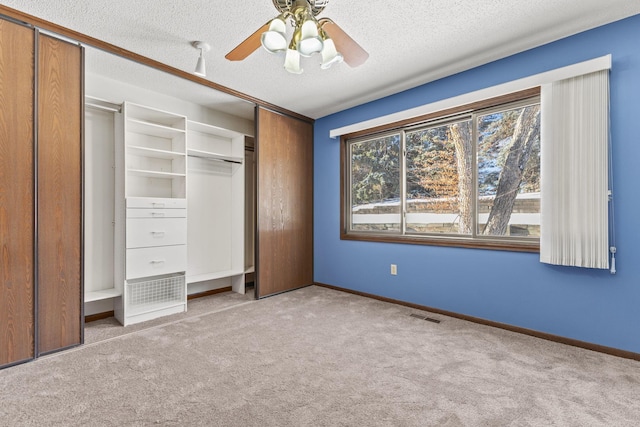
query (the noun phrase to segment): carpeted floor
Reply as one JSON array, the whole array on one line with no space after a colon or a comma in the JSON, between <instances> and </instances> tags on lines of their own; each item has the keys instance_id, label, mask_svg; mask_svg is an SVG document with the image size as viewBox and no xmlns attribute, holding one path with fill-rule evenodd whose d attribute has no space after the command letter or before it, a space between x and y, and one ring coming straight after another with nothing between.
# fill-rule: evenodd
<instances>
[{"instance_id":1,"label":"carpeted floor","mask_svg":"<svg viewBox=\"0 0 640 427\"><path fill-rule=\"evenodd\" d=\"M170 323L184 320L190 318L212 313L255 300L253 289L251 286L244 295L232 292L225 292L202 298L193 299L188 301L188 310L185 312L163 317L132 325L123 328L119 322L113 317L92 322L86 324L84 340L85 344L92 344L109 339Z\"/></svg>"},{"instance_id":2,"label":"carpeted floor","mask_svg":"<svg viewBox=\"0 0 640 427\"><path fill-rule=\"evenodd\" d=\"M248 301L106 339L33 362L0 371L0 426L80 425L85 426L447 426L637 426L640 419L640 363L567 346L314 286L258 301ZM410 316L413 312L442 320L440 325Z\"/></svg>"}]
</instances>

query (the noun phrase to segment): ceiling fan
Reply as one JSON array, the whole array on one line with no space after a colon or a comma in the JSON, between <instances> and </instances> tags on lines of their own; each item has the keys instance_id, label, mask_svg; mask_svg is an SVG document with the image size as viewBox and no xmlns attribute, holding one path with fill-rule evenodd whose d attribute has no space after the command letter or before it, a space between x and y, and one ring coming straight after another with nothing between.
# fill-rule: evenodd
<instances>
[{"instance_id":1,"label":"ceiling fan","mask_svg":"<svg viewBox=\"0 0 640 427\"><path fill-rule=\"evenodd\" d=\"M336 63L344 61L351 67L356 67L364 63L369 56L367 52L335 23L329 18L316 19L317 15L323 11L330 0L272 0L275 7L280 14L261 27L227 54L225 58L232 61L239 61L245 59L261 45L267 50L272 53L286 52L284 68L291 73L299 74L303 71L300 64L300 56L307 57L320 52L322 59L321 68L325 69ZM289 42L287 42L287 19L293 29L293 33Z\"/></svg>"}]
</instances>

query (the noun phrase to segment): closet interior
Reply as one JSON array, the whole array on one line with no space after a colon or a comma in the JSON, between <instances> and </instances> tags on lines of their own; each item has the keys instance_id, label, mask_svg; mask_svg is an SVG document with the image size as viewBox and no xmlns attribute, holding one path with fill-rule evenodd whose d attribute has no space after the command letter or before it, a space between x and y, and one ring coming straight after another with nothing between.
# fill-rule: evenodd
<instances>
[{"instance_id":1,"label":"closet interior","mask_svg":"<svg viewBox=\"0 0 640 427\"><path fill-rule=\"evenodd\" d=\"M84 289L85 315L113 312L124 326L187 310L187 296L226 289L245 294L246 277L254 271L254 161L253 157L254 105L197 84L95 49L87 48L85 71L85 254Z\"/></svg>"}]
</instances>

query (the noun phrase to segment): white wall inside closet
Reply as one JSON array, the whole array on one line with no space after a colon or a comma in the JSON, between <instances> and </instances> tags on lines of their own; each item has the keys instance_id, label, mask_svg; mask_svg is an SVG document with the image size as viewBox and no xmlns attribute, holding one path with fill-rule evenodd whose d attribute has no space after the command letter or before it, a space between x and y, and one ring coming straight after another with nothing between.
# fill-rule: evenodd
<instances>
[{"instance_id":1,"label":"white wall inside closet","mask_svg":"<svg viewBox=\"0 0 640 427\"><path fill-rule=\"evenodd\" d=\"M85 241L94 243L85 245L85 300L90 302L94 312L102 312L114 310L111 298L119 294L114 289L114 190L115 143L114 128L114 112L88 107L85 110L85 171L84 175L85 195Z\"/></svg>"},{"instance_id":2,"label":"white wall inside closet","mask_svg":"<svg viewBox=\"0 0 640 427\"><path fill-rule=\"evenodd\" d=\"M244 201L244 168L239 168L244 158L244 135L254 135L254 121L172 96L95 74L86 73L86 95L118 104L128 101L186 116L189 120L187 138L192 138L191 148L204 153L193 153L188 159L189 177L186 190L204 194L199 203L189 201L188 210L189 238L187 243L193 247L188 250L188 294L232 286L240 290L240 281L244 273L244 245L225 251L215 241L228 240L231 246L230 233L237 229L243 230L245 218L235 218L230 212L228 203L242 205ZM114 192L115 170L114 149L117 138L114 134L114 113L87 107L85 111L85 142L86 146L85 189L85 296L85 316L114 310L115 296L122 292L114 281ZM216 208L220 219L199 233L194 225L216 213ZM242 179L232 179L235 170L241 170ZM203 91L214 90L203 87ZM220 208L226 203L226 209Z\"/></svg>"}]
</instances>

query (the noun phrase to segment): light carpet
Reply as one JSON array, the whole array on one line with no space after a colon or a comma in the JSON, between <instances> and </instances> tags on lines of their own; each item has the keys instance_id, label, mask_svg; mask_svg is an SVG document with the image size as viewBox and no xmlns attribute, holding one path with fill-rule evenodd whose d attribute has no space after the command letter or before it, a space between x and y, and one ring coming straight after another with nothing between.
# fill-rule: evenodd
<instances>
[{"instance_id":1,"label":"light carpet","mask_svg":"<svg viewBox=\"0 0 640 427\"><path fill-rule=\"evenodd\" d=\"M129 333L0 371L0 426L137 426L156 425L181 426L637 426L640 419L640 363L580 349L328 289L313 286L258 301L248 302ZM410 316L412 312L442 320L440 325Z\"/></svg>"}]
</instances>

